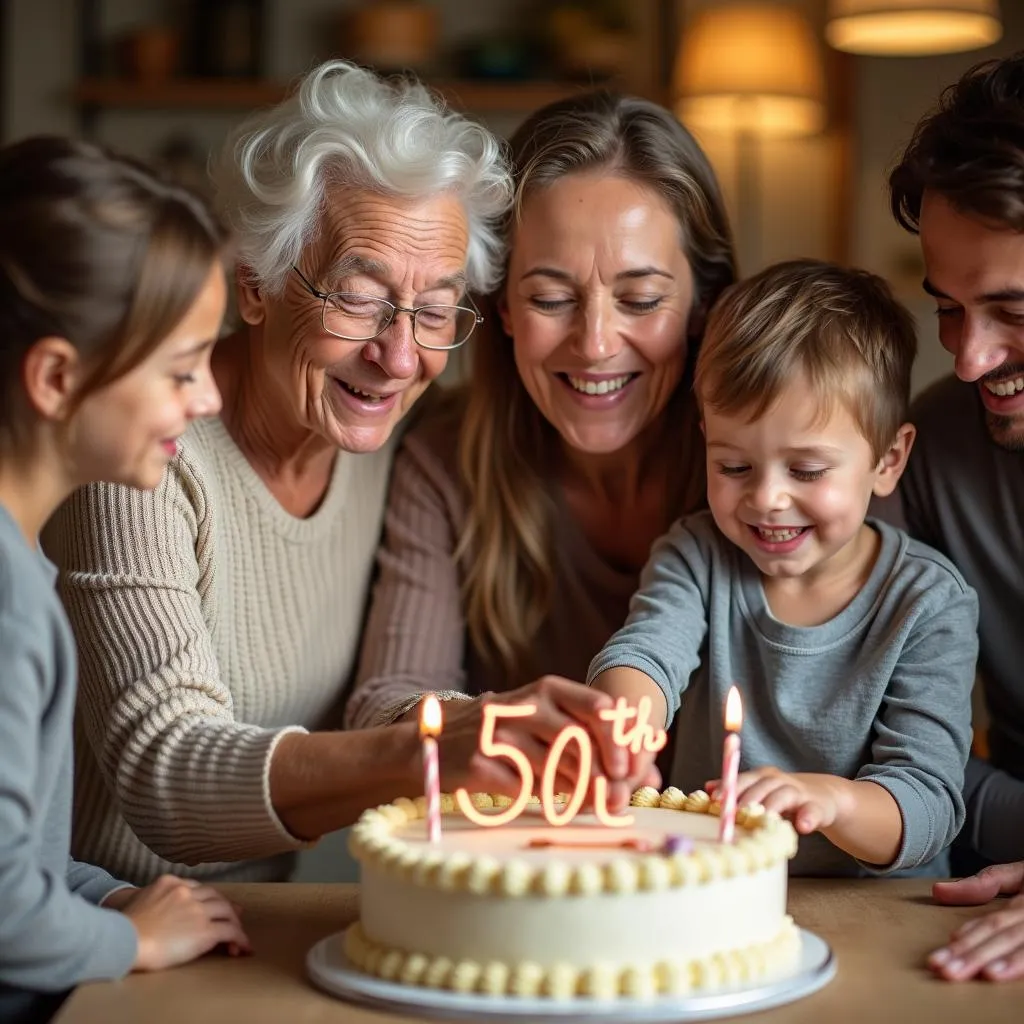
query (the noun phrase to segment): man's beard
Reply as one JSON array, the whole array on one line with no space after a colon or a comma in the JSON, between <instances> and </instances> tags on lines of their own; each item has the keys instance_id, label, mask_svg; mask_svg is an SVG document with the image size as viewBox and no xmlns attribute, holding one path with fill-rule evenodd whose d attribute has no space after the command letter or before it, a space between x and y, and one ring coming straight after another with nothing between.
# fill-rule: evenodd
<instances>
[{"instance_id":1,"label":"man's beard","mask_svg":"<svg viewBox=\"0 0 1024 1024\"><path fill-rule=\"evenodd\" d=\"M992 412L983 406L987 428L991 438L995 444L1011 452L1024 452L1024 412L1013 415L1004 415ZM1007 362L985 375L976 382L979 389L984 388L986 383L1004 382L1017 377L1024 376L1024 362Z\"/></svg>"},{"instance_id":2,"label":"man's beard","mask_svg":"<svg viewBox=\"0 0 1024 1024\"><path fill-rule=\"evenodd\" d=\"M1024 417L1004 416L985 410L986 426L994 443L1011 452L1024 452Z\"/></svg>"}]
</instances>

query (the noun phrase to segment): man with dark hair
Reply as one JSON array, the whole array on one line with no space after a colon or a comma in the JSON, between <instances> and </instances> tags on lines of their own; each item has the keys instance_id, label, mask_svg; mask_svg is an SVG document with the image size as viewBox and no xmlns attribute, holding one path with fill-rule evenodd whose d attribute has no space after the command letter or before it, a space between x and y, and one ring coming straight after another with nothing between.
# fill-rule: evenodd
<instances>
[{"instance_id":1,"label":"man with dark hair","mask_svg":"<svg viewBox=\"0 0 1024 1024\"><path fill-rule=\"evenodd\" d=\"M982 904L1000 893L1017 895L1003 909L971 923L929 959L934 970L953 981L978 976L1001 980L1024 977L1024 469L1024 53L979 65L943 93L937 110L922 120L889 182L892 212L903 228L920 234L926 271L925 290L936 299L940 342L953 355L955 375L938 382L918 399L912 413L919 437L901 488L909 531L948 555L978 593L980 605L980 676L991 717L988 761L972 757L965 779L966 822L955 851L969 870L991 865L970 878L935 885L935 898L944 903Z\"/></svg>"}]
</instances>

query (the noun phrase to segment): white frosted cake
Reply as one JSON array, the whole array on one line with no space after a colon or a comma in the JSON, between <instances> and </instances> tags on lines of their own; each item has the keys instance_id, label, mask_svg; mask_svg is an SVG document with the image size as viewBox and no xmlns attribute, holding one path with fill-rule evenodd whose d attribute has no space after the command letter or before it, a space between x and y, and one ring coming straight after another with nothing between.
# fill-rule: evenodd
<instances>
[{"instance_id":1,"label":"white frosted cake","mask_svg":"<svg viewBox=\"0 0 1024 1024\"><path fill-rule=\"evenodd\" d=\"M644 789L634 794L631 827L607 828L585 813L560 828L548 825L535 804L511 823L490 829L473 824L446 797L442 839L428 842L423 800L401 800L364 813L352 830L351 849L361 864L361 919L346 931L345 954L361 970L395 982L498 996L617 999L707 993L779 977L797 968L800 936L786 912L788 859L797 851L793 826L758 807L738 810L735 843L718 843L718 807L706 794ZM494 805L492 798L477 794L472 800L480 809Z\"/></svg>"}]
</instances>

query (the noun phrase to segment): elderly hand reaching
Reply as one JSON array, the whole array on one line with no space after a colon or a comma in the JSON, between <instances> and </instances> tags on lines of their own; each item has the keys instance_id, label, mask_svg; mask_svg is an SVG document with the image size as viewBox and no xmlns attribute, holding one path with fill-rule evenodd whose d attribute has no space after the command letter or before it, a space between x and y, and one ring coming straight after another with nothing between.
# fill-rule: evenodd
<instances>
[{"instance_id":1,"label":"elderly hand reaching","mask_svg":"<svg viewBox=\"0 0 1024 1024\"><path fill-rule=\"evenodd\" d=\"M612 723L600 716L602 711L611 711L616 703L609 695L557 676L547 676L514 691L499 694L489 693L470 701L446 702L444 728L439 740L443 788L450 790L462 785L477 791L516 795L521 788L520 773L510 757L499 755L502 744L520 751L529 763L534 777L534 790L539 785L552 743L565 727L580 725L592 740L593 756L590 768L591 777L601 774L608 778L608 809L615 814L628 805L632 791L644 785L660 786L660 777L654 764L655 755L644 750L636 754L612 741ZM533 704L537 710L527 717L496 717L490 746L499 756L487 756L482 749L481 739L486 705L511 707ZM573 791L581 768L579 744L570 741L562 752L555 780L555 791Z\"/></svg>"},{"instance_id":2,"label":"elderly hand reaching","mask_svg":"<svg viewBox=\"0 0 1024 1024\"><path fill-rule=\"evenodd\" d=\"M1011 895L1011 899L997 909L967 922L953 931L947 945L934 951L928 958L928 966L945 980L960 981L978 977L999 981L1013 980L1024 977L1024 860L1013 863L993 865L972 876L949 882L935 882L932 894L938 903L957 906L986 904L999 895Z\"/></svg>"}]
</instances>

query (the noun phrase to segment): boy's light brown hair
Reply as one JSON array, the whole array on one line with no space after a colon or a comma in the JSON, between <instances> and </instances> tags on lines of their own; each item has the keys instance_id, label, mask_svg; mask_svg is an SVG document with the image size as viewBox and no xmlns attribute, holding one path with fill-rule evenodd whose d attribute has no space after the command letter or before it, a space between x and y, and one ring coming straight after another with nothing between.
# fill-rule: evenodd
<instances>
[{"instance_id":1,"label":"boy's light brown hair","mask_svg":"<svg viewBox=\"0 0 1024 1024\"><path fill-rule=\"evenodd\" d=\"M779 263L726 290L710 315L696 367L694 388L701 411L708 405L728 416L746 413L753 422L777 402L787 386L802 378L817 398L822 419L829 417L838 401L847 408L870 445L875 459L880 459L895 440L899 427L907 421L912 367L917 347L914 320L881 278L865 271L807 259Z\"/></svg>"}]
</instances>

